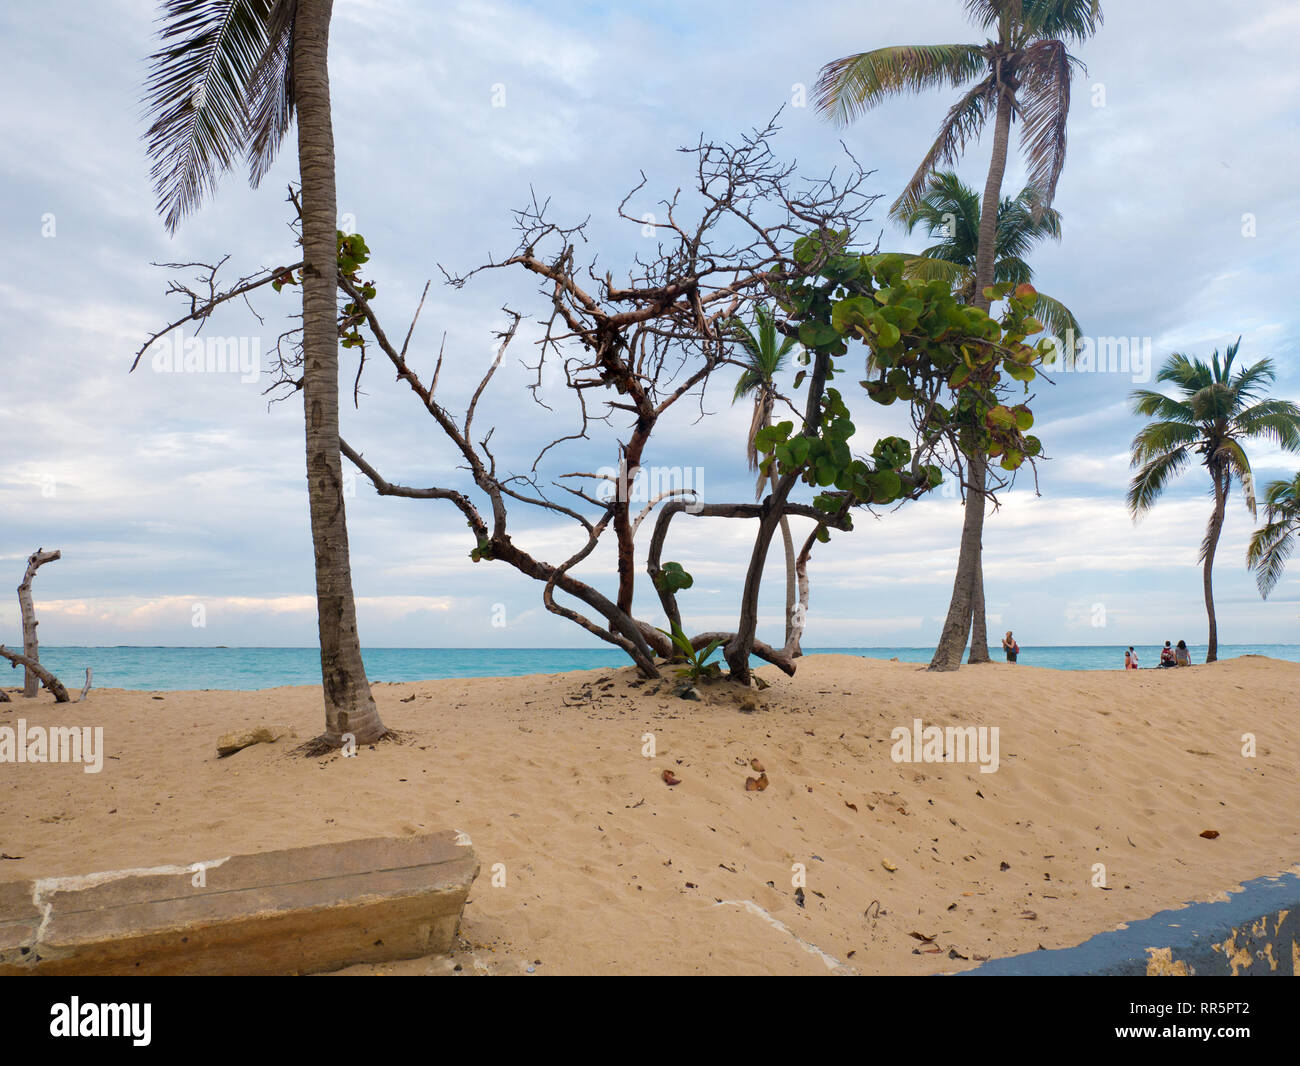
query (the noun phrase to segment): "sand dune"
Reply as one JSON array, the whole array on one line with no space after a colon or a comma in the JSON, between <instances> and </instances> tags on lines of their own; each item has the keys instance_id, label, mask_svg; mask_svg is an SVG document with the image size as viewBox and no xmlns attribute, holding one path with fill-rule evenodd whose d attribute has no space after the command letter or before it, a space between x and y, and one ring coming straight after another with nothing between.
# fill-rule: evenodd
<instances>
[{"instance_id":1,"label":"sand dune","mask_svg":"<svg viewBox=\"0 0 1300 1066\"><path fill-rule=\"evenodd\" d=\"M823 654L803 660L793 680L765 668L768 690L744 692L723 681L703 687L703 703L677 699L674 680L641 683L629 669L528 677L375 685L382 715L405 741L312 761L294 757L285 741L215 758L219 734L266 722L286 722L306 739L323 718L314 688L160 693L96 690L85 705L57 705L48 697L0 705L0 724L102 725L106 755L102 773L87 775L79 765L0 765L0 878L67 875L107 868L168 864L326 841L454 827L471 835L482 863L455 958L353 968L358 973L626 973L937 973L969 968L980 958L1062 946L1185 901L1216 898L1240 881L1290 868L1300 859L1300 755L1296 741L1300 664L1251 657L1177 671L1061 672L999 663L936 675L910 665ZM919 718L925 726L998 727L998 770L984 774L977 763L895 763L890 732ZM752 758L760 761L770 783L765 791L745 791ZM1241 755L1246 732L1256 736L1257 757ZM796 893L797 863L806 871L802 907ZM1105 888L1093 885L1097 863L1105 865Z\"/></svg>"}]
</instances>

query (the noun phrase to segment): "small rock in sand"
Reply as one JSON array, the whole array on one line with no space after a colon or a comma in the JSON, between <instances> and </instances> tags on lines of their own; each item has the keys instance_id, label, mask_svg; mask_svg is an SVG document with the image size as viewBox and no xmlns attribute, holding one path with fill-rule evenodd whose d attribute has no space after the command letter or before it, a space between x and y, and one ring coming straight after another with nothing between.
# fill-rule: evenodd
<instances>
[{"instance_id":1,"label":"small rock in sand","mask_svg":"<svg viewBox=\"0 0 1300 1066\"><path fill-rule=\"evenodd\" d=\"M257 743L273 743L283 737L297 735L286 725L263 725L257 727L225 734L218 741L217 749L219 757L225 757Z\"/></svg>"}]
</instances>

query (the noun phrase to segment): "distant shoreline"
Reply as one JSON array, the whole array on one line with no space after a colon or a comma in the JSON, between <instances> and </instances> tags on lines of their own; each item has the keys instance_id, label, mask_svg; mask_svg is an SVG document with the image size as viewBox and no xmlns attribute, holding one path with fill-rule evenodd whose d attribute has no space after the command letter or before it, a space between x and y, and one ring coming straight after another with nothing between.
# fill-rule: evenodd
<instances>
[{"instance_id":1,"label":"distant shoreline","mask_svg":"<svg viewBox=\"0 0 1300 1066\"><path fill-rule=\"evenodd\" d=\"M252 691L320 684L320 660L317 648L120 646L108 647L43 645L41 661L67 684L79 688L87 666L93 670L94 688L157 692L204 690ZM500 678L547 675L586 670L616 670L631 662L618 648L371 648L362 650L368 677L374 683L426 682L445 679ZM1127 644L1104 646L1039 646L1023 644L1017 666L1071 672L1103 672L1121 669ZM922 665L929 663L933 649L910 647L808 647L805 656L823 655ZM1254 654L1281 661L1300 662L1300 645L1223 645L1218 653L1221 661ZM1143 671L1157 666L1161 644L1136 644ZM1191 645L1192 663L1204 663L1205 647ZM17 673L0 686L12 688L22 682ZM995 663L1005 662L999 648L991 656ZM764 664L753 659L755 669Z\"/></svg>"}]
</instances>

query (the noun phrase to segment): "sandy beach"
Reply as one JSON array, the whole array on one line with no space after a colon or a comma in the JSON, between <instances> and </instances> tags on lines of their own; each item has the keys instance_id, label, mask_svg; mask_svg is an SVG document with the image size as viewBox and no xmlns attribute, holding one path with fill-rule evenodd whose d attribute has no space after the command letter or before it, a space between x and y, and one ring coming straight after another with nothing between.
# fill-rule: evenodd
<instances>
[{"instance_id":1,"label":"sandy beach","mask_svg":"<svg viewBox=\"0 0 1300 1066\"><path fill-rule=\"evenodd\" d=\"M217 759L218 735L262 723L286 723L304 740L318 731L322 716L318 688L153 693L93 690L87 703L58 705L47 695L0 705L0 724L103 726L105 758L99 774L75 765L0 765L0 879L71 875L106 869L198 862L227 855L373 836L457 827L471 837L483 867L464 912L460 945L453 957L358 967L344 972L546 974L948 973L976 966L981 958L1063 946L1186 901L1216 899L1243 880L1295 868L1300 858L1300 767L1294 725L1300 706L1300 664L1252 657L1176 671L1061 672L999 663L940 675L906 664L820 654L803 660L794 679L764 668L768 689L746 691L727 681L702 686L702 702L678 699L676 678L644 683L629 669L524 677L374 685L382 715L403 741L313 760L294 756L288 739ZM896 762L890 731L922 725L998 728L998 769L984 773L977 762ZM747 792L752 759L761 763L770 787ZM1246 732L1256 737L1256 758L1241 755Z\"/></svg>"}]
</instances>

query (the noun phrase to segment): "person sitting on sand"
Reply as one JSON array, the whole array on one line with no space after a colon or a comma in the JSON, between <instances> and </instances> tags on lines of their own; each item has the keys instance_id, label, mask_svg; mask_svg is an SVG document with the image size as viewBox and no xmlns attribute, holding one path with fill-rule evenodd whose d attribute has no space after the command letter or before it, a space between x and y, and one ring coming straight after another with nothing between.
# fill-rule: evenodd
<instances>
[{"instance_id":1,"label":"person sitting on sand","mask_svg":"<svg viewBox=\"0 0 1300 1066\"><path fill-rule=\"evenodd\" d=\"M1180 639L1175 652L1175 662L1178 667L1191 666L1190 654L1184 640Z\"/></svg>"},{"instance_id":2,"label":"person sitting on sand","mask_svg":"<svg viewBox=\"0 0 1300 1066\"><path fill-rule=\"evenodd\" d=\"M1174 650L1171 645L1170 641L1166 641L1164 647L1161 652L1159 665L1162 669L1176 666L1176 656Z\"/></svg>"},{"instance_id":3,"label":"person sitting on sand","mask_svg":"<svg viewBox=\"0 0 1300 1066\"><path fill-rule=\"evenodd\" d=\"M1012 631L1008 631L1003 639L1002 644L1006 657L1006 661L1014 664L1017 660L1018 654L1020 649L1018 644L1014 639Z\"/></svg>"}]
</instances>

